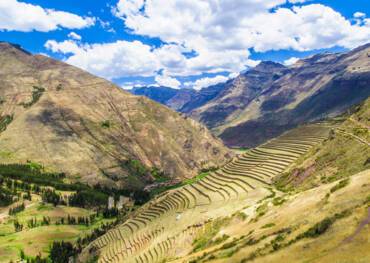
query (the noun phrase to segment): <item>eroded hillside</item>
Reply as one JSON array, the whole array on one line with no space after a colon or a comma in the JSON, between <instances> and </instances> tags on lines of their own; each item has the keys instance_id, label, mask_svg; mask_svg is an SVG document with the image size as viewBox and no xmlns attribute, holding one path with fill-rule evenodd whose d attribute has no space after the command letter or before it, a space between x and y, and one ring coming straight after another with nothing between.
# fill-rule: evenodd
<instances>
[{"instance_id":1,"label":"eroded hillside","mask_svg":"<svg viewBox=\"0 0 370 263\"><path fill-rule=\"evenodd\" d=\"M328 53L320 54L298 61L295 65L288 67L272 62L263 62L259 65L225 84L224 90L213 99L190 113L192 117L204 123L223 139L228 146L253 147L290 129L303 123L337 115L352 106L366 99L370 94L370 45L365 45L347 53L332 54Z\"/></svg>"},{"instance_id":2,"label":"eroded hillside","mask_svg":"<svg viewBox=\"0 0 370 263\"><path fill-rule=\"evenodd\" d=\"M48 169L66 173L73 179L94 184L99 183L130 188L141 188L146 184L153 182L152 168L158 176L178 179L192 176L198 173L200 169L216 166L223 163L229 155L228 150L203 126L146 98L134 96L105 80L94 76L77 68L41 55L33 55L14 45L0 42L0 163L24 163L29 160L42 164Z\"/></svg>"}]
</instances>

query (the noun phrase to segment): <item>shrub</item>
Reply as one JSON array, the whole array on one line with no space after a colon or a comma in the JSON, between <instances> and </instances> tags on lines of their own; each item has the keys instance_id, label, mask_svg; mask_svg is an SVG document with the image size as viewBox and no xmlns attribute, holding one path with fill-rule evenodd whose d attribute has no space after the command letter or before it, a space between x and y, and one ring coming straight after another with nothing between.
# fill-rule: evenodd
<instances>
[{"instance_id":1,"label":"shrub","mask_svg":"<svg viewBox=\"0 0 370 263\"><path fill-rule=\"evenodd\" d=\"M56 88L57 91L59 91L63 89L63 85L62 84L58 84Z\"/></svg>"},{"instance_id":2,"label":"shrub","mask_svg":"<svg viewBox=\"0 0 370 263\"><path fill-rule=\"evenodd\" d=\"M236 242L234 239L233 241L226 243L220 247L222 248L220 249L228 249L236 246Z\"/></svg>"},{"instance_id":3,"label":"shrub","mask_svg":"<svg viewBox=\"0 0 370 263\"><path fill-rule=\"evenodd\" d=\"M214 240L213 239L210 243L210 245L216 245L221 243L225 241L229 238L229 236L225 234L223 234L223 235L219 237Z\"/></svg>"},{"instance_id":4,"label":"shrub","mask_svg":"<svg viewBox=\"0 0 370 263\"><path fill-rule=\"evenodd\" d=\"M349 184L349 178L348 178L341 180L338 184L331 188L330 191L332 193L342 188L343 188Z\"/></svg>"},{"instance_id":5,"label":"shrub","mask_svg":"<svg viewBox=\"0 0 370 263\"><path fill-rule=\"evenodd\" d=\"M107 129L111 127L111 124L109 120L106 120L101 122L101 127Z\"/></svg>"},{"instance_id":6,"label":"shrub","mask_svg":"<svg viewBox=\"0 0 370 263\"><path fill-rule=\"evenodd\" d=\"M275 223L269 223L267 224L266 224L260 228L269 228L275 226Z\"/></svg>"},{"instance_id":7,"label":"shrub","mask_svg":"<svg viewBox=\"0 0 370 263\"><path fill-rule=\"evenodd\" d=\"M330 226L334 223L334 220L331 218L325 218L325 219L317 223L312 227L308 229L308 230L301 234L297 237L298 239L305 238L313 238L318 236L326 232Z\"/></svg>"},{"instance_id":8,"label":"shrub","mask_svg":"<svg viewBox=\"0 0 370 263\"><path fill-rule=\"evenodd\" d=\"M13 120L13 115L5 115L5 116L0 118L0 132L1 132L5 131L7 127Z\"/></svg>"},{"instance_id":9,"label":"shrub","mask_svg":"<svg viewBox=\"0 0 370 263\"><path fill-rule=\"evenodd\" d=\"M305 232L297 236L297 240L301 239L302 238L309 238L309 237L313 238L318 236L326 232L331 225L338 219L340 219L350 215L352 211L348 209L341 212L342 213L337 213L332 217L326 218L323 220L317 223Z\"/></svg>"},{"instance_id":10,"label":"shrub","mask_svg":"<svg viewBox=\"0 0 370 263\"><path fill-rule=\"evenodd\" d=\"M238 212L234 215L239 219L243 221L247 219L248 216L243 212L241 211Z\"/></svg>"},{"instance_id":11,"label":"shrub","mask_svg":"<svg viewBox=\"0 0 370 263\"><path fill-rule=\"evenodd\" d=\"M41 87L35 86L33 86L32 97L31 101L26 103L24 103L20 104L24 106L24 108L28 108L32 106L33 105L38 102L42 95L45 91L45 89Z\"/></svg>"},{"instance_id":12,"label":"shrub","mask_svg":"<svg viewBox=\"0 0 370 263\"><path fill-rule=\"evenodd\" d=\"M128 168L131 174L135 176L142 177L148 174L149 172L147 168L138 160L128 159L130 160L125 161L123 165Z\"/></svg>"},{"instance_id":13,"label":"shrub","mask_svg":"<svg viewBox=\"0 0 370 263\"><path fill-rule=\"evenodd\" d=\"M284 198L280 197L277 197L273 199L272 202L274 206L278 206L283 204L286 200Z\"/></svg>"},{"instance_id":14,"label":"shrub","mask_svg":"<svg viewBox=\"0 0 370 263\"><path fill-rule=\"evenodd\" d=\"M23 260L20 262L35 263L51 263L50 259L48 258L42 258L40 254L35 257L32 257L25 254L23 250L21 250L20 253L20 258Z\"/></svg>"},{"instance_id":15,"label":"shrub","mask_svg":"<svg viewBox=\"0 0 370 263\"><path fill-rule=\"evenodd\" d=\"M265 203L261 205L256 209L257 215L259 217L263 216L268 210L268 205L269 204Z\"/></svg>"}]
</instances>

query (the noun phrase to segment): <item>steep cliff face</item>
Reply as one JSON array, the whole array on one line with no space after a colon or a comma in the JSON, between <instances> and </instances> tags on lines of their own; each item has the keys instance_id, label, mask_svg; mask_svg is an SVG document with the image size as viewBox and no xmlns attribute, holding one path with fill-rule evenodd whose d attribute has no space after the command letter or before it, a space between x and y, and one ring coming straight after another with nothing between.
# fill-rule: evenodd
<instances>
[{"instance_id":1,"label":"steep cliff face","mask_svg":"<svg viewBox=\"0 0 370 263\"><path fill-rule=\"evenodd\" d=\"M364 100L370 95L370 45L365 45L350 52L341 54L332 54L328 53L316 55L306 59L301 60L294 65L288 68L278 64L269 62L263 62L255 68L241 75L227 84L224 89L218 96L201 107L192 111L191 116L205 124L224 140L227 145L234 146L252 147L280 134L285 131L300 124L339 114L351 106Z\"/></svg>"},{"instance_id":2,"label":"steep cliff face","mask_svg":"<svg viewBox=\"0 0 370 263\"><path fill-rule=\"evenodd\" d=\"M0 43L0 163L25 162L29 160L41 163L48 169L66 172L73 179L90 183L100 183L124 187L142 187L153 179L148 172L140 172L141 164L149 169L156 167L172 178L181 178L194 176L201 168L222 164L229 156L228 150L202 125L146 98L132 95L109 82L67 64L39 55L33 55L9 43Z\"/></svg>"}]
</instances>

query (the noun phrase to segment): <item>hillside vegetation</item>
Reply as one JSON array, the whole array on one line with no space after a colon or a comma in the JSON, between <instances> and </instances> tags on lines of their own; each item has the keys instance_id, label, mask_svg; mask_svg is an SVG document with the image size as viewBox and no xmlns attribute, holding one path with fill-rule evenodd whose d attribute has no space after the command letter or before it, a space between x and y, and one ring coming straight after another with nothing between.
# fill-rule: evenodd
<instances>
[{"instance_id":1,"label":"hillside vegetation","mask_svg":"<svg viewBox=\"0 0 370 263\"><path fill-rule=\"evenodd\" d=\"M92 188L83 184L70 184L64 173L45 173L42 166L36 163L28 163L24 165L0 165L0 251L1 257L0 262L9 262L20 258L32 260L41 259L46 261L52 245L62 240L68 244L73 243L76 247L75 253L84 245L103 233L117 221L119 217L127 216L129 210L118 210L107 207L108 201L108 196L119 198L122 193L116 190L97 188ZM45 261L35 261L40 263Z\"/></svg>"},{"instance_id":2,"label":"hillside vegetation","mask_svg":"<svg viewBox=\"0 0 370 263\"><path fill-rule=\"evenodd\" d=\"M276 191L272 190L274 177L288 169L303 155L308 153L314 146L327 138L332 126L329 122L304 126L287 133L253 150L239 156L220 169L211 173L200 180L173 190L163 193L135 212L131 218L96 240L83 250L80 260L84 261L88 258L95 255L99 256L99 262L159 262L169 260L175 256L184 256L192 251L190 240L194 240L198 235L200 241L194 241L195 246L194 251L201 250L205 244L221 243L227 238L220 236L221 240L213 241L203 238L203 231L207 224L212 223L214 219L237 213L241 209L245 209L250 206L259 206L256 201L274 196ZM266 213L265 208L257 208L261 216ZM217 229L230 220L225 220L222 224L218 223ZM212 232L211 236L218 234L217 232ZM184 240L188 240L184 245Z\"/></svg>"},{"instance_id":3,"label":"hillside vegetation","mask_svg":"<svg viewBox=\"0 0 370 263\"><path fill-rule=\"evenodd\" d=\"M225 162L230 153L208 130L193 120L183 117L179 114L146 98L134 96L105 80L89 74L77 68L41 55L33 55L12 44L0 42L0 163L26 163L28 160L43 164L48 171L64 172L71 180L92 184L98 184L129 189L143 189L146 185L154 183L158 174L169 181L189 178L198 174L201 170L217 166Z\"/></svg>"},{"instance_id":4,"label":"hillside vegetation","mask_svg":"<svg viewBox=\"0 0 370 263\"><path fill-rule=\"evenodd\" d=\"M337 262L361 262L368 260L369 206L370 174L368 132L369 116L369 99L340 118L324 122L301 126L263 144L234 158L226 165L195 182L161 194L138 210L125 222L110 230L83 250L78 260L82 262L97 255L99 262L257 262L306 261L325 262L329 259L333 259ZM357 251L356 258L353 258L353 251Z\"/></svg>"}]
</instances>

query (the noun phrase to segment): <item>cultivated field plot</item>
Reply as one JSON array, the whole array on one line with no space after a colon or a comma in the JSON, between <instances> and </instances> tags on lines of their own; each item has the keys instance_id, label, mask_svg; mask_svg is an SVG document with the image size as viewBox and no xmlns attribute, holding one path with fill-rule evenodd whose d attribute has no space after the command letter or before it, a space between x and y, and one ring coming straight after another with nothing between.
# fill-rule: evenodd
<instances>
[{"instance_id":1,"label":"cultivated field plot","mask_svg":"<svg viewBox=\"0 0 370 263\"><path fill-rule=\"evenodd\" d=\"M247 206L253 205L268 194L273 178L290 168L294 163L314 146L327 138L331 129L331 125L327 123L321 123L302 126L264 144L235 158L223 167L199 181L162 194L138 210L134 216L121 225L111 230L96 240L86 248L80 259L84 259L95 252L99 257L99 262L159 262L167 258L184 255L188 252L183 247L184 238L192 239L193 230L210 220L223 216L227 216Z\"/></svg>"}]
</instances>

